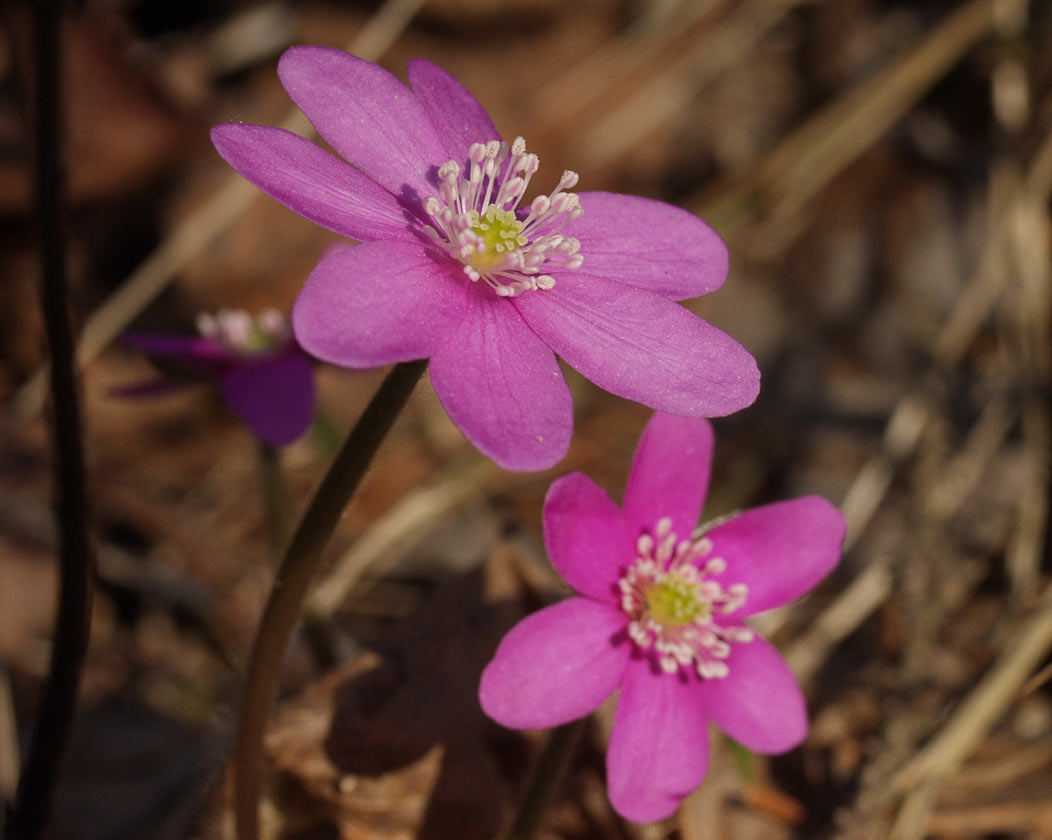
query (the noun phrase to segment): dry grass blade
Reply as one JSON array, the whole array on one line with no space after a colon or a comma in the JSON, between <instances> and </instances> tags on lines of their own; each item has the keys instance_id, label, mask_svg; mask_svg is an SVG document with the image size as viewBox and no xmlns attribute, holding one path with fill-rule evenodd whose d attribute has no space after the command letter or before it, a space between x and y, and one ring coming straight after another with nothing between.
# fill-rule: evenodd
<instances>
[{"instance_id":1,"label":"dry grass blade","mask_svg":"<svg viewBox=\"0 0 1052 840\"><path fill-rule=\"evenodd\" d=\"M166 241L130 275L125 283L104 302L86 321L77 349L76 363L81 367L88 363L124 330L131 321L165 289L179 271L237 219L259 193L258 189L238 175L232 174L206 203L178 225ZM349 52L374 61L384 53L409 23L423 4L423 0L388 0L348 46ZM47 376L46 366L41 366L16 393L12 406L16 415L25 418L36 416L42 410ZM309 135L312 126L298 110L293 110L281 124L285 129Z\"/></svg>"},{"instance_id":2,"label":"dry grass blade","mask_svg":"<svg viewBox=\"0 0 1052 840\"><path fill-rule=\"evenodd\" d=\"M760 215L789 213L804 204L902 117L912 106L994 26L998 0L973 0L957 10L920 43L893 65L837 100L784 141L740 182L689 202L687 206L710 221L720 232L728 232L755 220Z\"/></svg>"},{"instance_id":3,"label":"dry grass blade","mask_svg":"<svg viewBox=\"0 0 1052 840\"><path fill-rule=\"evenodd\" d=\"M893 783L893 790L902 793L928 780L943 777L958 766L1001 715L1010 701L1017 696L1032 673L1052 648L1052 585L1046 591L1030 617L1005 645L999 658L980 683L965 700L939 734L898 774Z\"/></svg>"}]
</instances>

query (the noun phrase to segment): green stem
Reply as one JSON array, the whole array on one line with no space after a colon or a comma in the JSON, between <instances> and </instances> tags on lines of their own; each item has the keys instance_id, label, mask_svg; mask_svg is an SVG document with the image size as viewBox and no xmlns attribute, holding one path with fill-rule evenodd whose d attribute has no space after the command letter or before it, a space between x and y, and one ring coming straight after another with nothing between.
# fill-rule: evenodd
<instances>
[{"instance_id":1,"label":"green stem","mask_svg":"<svg viewBox=\"0 0 1052 840\"><path fill-rule=\"evenodd\" d=\"M34 21L34 108L36 215L41 271L41 296L45 330L52 362L50 369L55 485L55 509L59 538L59 597L51 658L35 724L13 805L5 824L9 840L39 840L50 821L57 776L68 741L90 629L93 562L88 536L88 514L85 490L85 470L73 355L74 341L69 309L66 249L66 177L62 159L61 34L63 0L37 0Z\"/></svg>"},{"instance_id":2,"label":"green stem","mask_svg":"<svg viewBox=\"0 0 1052 840\"><path fill-rule=\"evenodd\" d=\"M237 840L257 840L259 832L259 805L262 783L264 729L276 695L283 658L309 586L321 559L323 551L378 448L403 407L426 367L426 360L398 364L388 375L343 445L302 519L286 551L258 628L247 670L234 754L234 803Z\"/></svg>"},{"instance_id":3,"label":"green stem","mask_svg":"<svg viewBox=\"0 0 1052 840\"><path fill-rule=\"evenodd\" d=\"M509 832L505 840L532 840L540 825L545 810L567 772L583 728L586 717L553 729L544 751L535 766Z\"/></svg>"}]
</instances>

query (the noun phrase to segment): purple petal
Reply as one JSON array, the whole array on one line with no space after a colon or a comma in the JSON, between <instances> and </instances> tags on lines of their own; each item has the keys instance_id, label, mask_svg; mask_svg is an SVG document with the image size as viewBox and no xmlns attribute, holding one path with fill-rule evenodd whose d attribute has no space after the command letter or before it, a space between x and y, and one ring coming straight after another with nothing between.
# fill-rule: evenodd
<instances>
[{"instance_id":1,"label":"purple petal","mask_svg":"<svg viewBox=\"0 0 1052 840\"><path fill-rule=\"evenodd\" d=\"M639 823L656 821L672 814L682 800L702 782L708 764L708 733L698 680L652 671L649 657L631 660L624 674L606 759L609 796L615 810L628 820Z\"/></svg>"},{"instance_id":2,"label":"purple petal","mask_svg":"<svg viewBox=\"0 0 1052 840\"><path fill-rule=\"evenodd\" d=\"M626 487L623 507L626 518L633 526L647 528L653 533L657 522L663 517L671 517L674 532L682 539L689 537L698 521L707 491L714 443L711 425L703 418L686 418L663 414L658 412L648 422L637 446Z\"/></svg>"},{"instance_id":3,"label":"purple petal","mask_svg":"<svg viewBox=\"0 0 1052 840\"><path fill-rule=\"evenodd\" d=\"M586 273L650 291L677 300L702 296L720 288L728 270L728 252L725 244L712 228L692 213L666 203L646 198L601 192L578 193L584 214L566 228L565 233L579 239Z\"/></svg>"},{"instance_id":4,"label":"purple petal","mask_svg":"<svg viewBox=\"0 0 1052 840\"><path fill-rule=\"evenodd\" d=\"M720 580L725 585L743 583L749 588L744 606L730 618L744 617L785 604L799 597L814 587L836 566L840 557L846 525L843 515L829 501L817 496L809 496L747 510L707 533L714 546L712 554L725 558L727 567Z\"/></svg>"},{"instance_id":5,"label":"purple petal","mask_svg":"<svg viewBox=\"0 0 1052 840\"><path fill-rule=\"evenodd\" d=\"M232 368L219 378L219 387L229 408L243 420L262 442L275 446L282 446L292 442L304 433L312 420L314 409L314 387L310 360L303 353L295 352L276 357L243 364Z\"/></svg>"},{"instance_id":6,"label":"purple petal","mask_svg":"<svg viewBox=\"0 0 1052 840\"><path fill-rule=\"evenodd\" d=\"M532 471L550 468L566 454L572 431L572 397L553 353L526 325L506 300L489 294L487 289L471 288L467 298L472 302L461 324L438 353L432 356L430 375L434 391L452 420L479 450L507 470Z\"/></svg>"},{"instance_id":7,"label":"purple petal","mask_svg":"<svg viewBox=\"0 0 1052 840\"><path fill-rule=\"evenodd\" d=\"M630 649L629 642L614 639L624 632L625 615L609 606L583 598L572 598L534 613L516 625L502 640L493 659L483 672L479 692L480 703L485 713L504 726L523 729L545 728L562 724L589 714L614 692L625 668Z\"/></svg>"},{"instance_id":8,"label":"purple petal","mask_svg":"<svg viewBox=\"0 0 1052 840\"><path fill-rule=\"evenodd\" d=\"M605 390L662 411L685 416L722 416L751 405L759 390L759 373L753 358L739 343L681 306L654 293L632 288L599 276L587 275L583 270L559 272L554 289L524 293L511 301L532 329L574 368Z\"/></svg>"},{"instance_id":9,"label":"purple petal","mask_svg":"<svg viewBox=\"0 0 1052 840\"><path fill-rule=\"evenodd\" d=\"M245 124L230 123L213 127L211 134L212 141L220 155L243 176L273 198L295 212L332 231L360 241L406 238L410 236L404 212L393 196L373 180L304 138L280 128Z\"/></svg>"},{"instance_id":10,"label":"purple petal","mask_svg":"<svg viewBox=\"0 0 1052 840\"><path fill-rule=\"evenodd\" d=\"M449 268L447 261L433 259L419 244L406 242L376 242L330 251L313 270L293 307L292 324L297 340L308 353L328 362L349 368L362 368L429 357L452 336L466 310L465 281Z\"/></svg>"},{"instance_id":11,"label":"purple petal","mask_svg":"<svg viewBox=\"0 0 1052 840\"><path fill-rule=\"evenodd\" d=\"M377 65L339 50L321 47L305 46L288 49L279 61L278 72L285 89L326 141L345 159L395 195L420 201L437 192L427 181L428 172L448 159L445 147L432 124L425 108L412 92L390 73Z\"/></svg>"},{"instance_id":12,"label":"purple petal","mask_svg":"<svg viewBox=\"0 0 1052 840\"><path fill-rule=\"evenodd\" d=\"M408 77L414 93L423 105L445 146L448 158L460 161L464 160L471 143L502 139L486 111L468 90L450 74L435 64L421 59L414 59L408 63Z\"/></svg>"},{"instance_id":13,"label":"purple petal","mask_svg":"<svg viewBox=\"0 0 1052 840\"><path fill-rule=\"evenodd\" d=\"M545 500L543 515L545 544L552 564L569 585L581 594L614 605L618 604L617 582L623 568L634 560L632 534L621 511L595 483L582 473L573 473L560 478L551 485Z\"/></svg>"},{"instance_id":14,"label":"purple petal","mask_svg":"<svg viewBox=\"0 0 1052 840\"><path fill-rule=\"evenodd\" d=\"M764 638L756 637L752 641L732 644L730 657L726 660L729 670L727 678L702 680L701 689L705 712L721 730L751 751L770 754L784 752L798 745L806 736L808 725L805 702L795 678L777 651Z\"/></svg>"},{"instance_id":15,"label":"purple petal","mask_svg":"<svg viewBox=\"0 0 1052 840\"><path fill-rule=\"evenodd\" d=\"M188 359L209 365L218 364L225 364L231 361L232 357L231 353L215 341L196 335L141 333L130 332L122 334L120 338L121 343L145 353L160 356Z\"/></svg>"}]
</instances>

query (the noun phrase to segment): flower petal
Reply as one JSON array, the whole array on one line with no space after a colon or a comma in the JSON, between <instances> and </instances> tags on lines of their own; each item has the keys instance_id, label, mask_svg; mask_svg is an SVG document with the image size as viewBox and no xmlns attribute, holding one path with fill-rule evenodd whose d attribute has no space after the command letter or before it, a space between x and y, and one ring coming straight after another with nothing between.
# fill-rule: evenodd
<instances>
[{"instance_id":1,"label":"flower petal","mask_svg":"<svg viewBox=\"0 0 1052 840\"><path fill-rule=\"evenodd\" d=\"M372 242L333 250L324 256L309 276L293 307L292 326L298 341L307 352L327 362L351 368L362 368L429 357L452 336L466 309L464 284L442 259L434 260L419 243Z\"/></svg>"},{"instance_id":2,"label":"flower petal","mask_svg":"<svg viewBox=\"0 0 1052 840\"><path fill-rule=\"evenodd\" d=\"M822 497L811 496L771 504L745 511L707 533L714 545L713 553L726 559L727 569L722 578L726 584L743 583L749 588L744 606L730 620L754 614L791 602L813 588L835 567L840 557L846 526L845 519L838 509Z\"/></svg>"},{"instance_id":3,"label":"flower petal","mask_svg":"<svg viewBox=\"0 0 1052 840\"><path fill-rule=\"evenodd\" d=\"M472 288L466 294L472 303L451 339L432 357L430 375L436 395L455 424L479 450L507 470L535 471L551 467L566 454L572 431L572 397L553 353L527 326L505 299L488 294L488 289Z\"/></svg>"},{"instance_id":4,"label":"flower petal","mask_svg":"<svg viewBox=\"0 0 1052 840\"><path fill-rule=\"evenodd\" d=\"M580 239L585 270L590 274L651 291L676 300L698 297L718 289L725 280L728 270L728 251L723 241L710 226L693 214L676 206L647 198L601 192L578 193L584 214L566 227L565 234Z\"/></svg>"},{"instance_id":5,"label":"flower petal","mask_svg":"<svg viewBox=\"0 0 1052 840\"><path fill-rule=\"evenodd\" d=\"M212 141L220 155L236 170L270 196L293 211L332 231L360 241L407 238L412 235L408 230L404 211L393 196L373 180L304 138L280 128L236 123L230 123L213 127L211 134Z\"/></svg>"},{"instance_id":6,"label":"flower petal","mask_svg":"<svg viewBox=\"0 0 1052 840\"><path fill-rule=\"evenodd\" d=\"M224 347L216 342L198 335L186 335L130 332L121 335L120 343L148 354L199 361L206 365L227 364L233 356Z\"/></svg>"},{"instance_id":7,"label":"flower petal","mask_svg":"<svg viewBox=\"0 0 1052 840\"><path fill-rule=\"evenodd\" d=\"M708 763L708 739L707 724L697 679L653 671L650 657L631 659L624 674L606 759L609 796L615 810L629 821L645 823L662 819L673 813L683 799L702 782Z\"/></svg>"},{"instance_id":8,"label":"flower petal","mask_svg":"<svg viewBox=\"0 0 1052 840\"><path fill-rule=\"evenodd\" d=\"M326 141L344 158L399 198L421 201L436 191L428 181L428 173L446 160L445 148L420 101L396 77L377 65L340 50L313 46L301 46L288 49L279 61L278 72L285 89Z\"/></svg>"},{"instance_id":9,"label":"flower petal","mask_svg":"<svg viewBox=\"0 0 1052 840\"><path fill-rule=\"evenodd\" d=\"M312 420L314 411L314 387L310 360L299 351L276 357L234 366L219 378L220 390L229 408L242 419L263 442L275 446L282 446L292 442L304 433Z\"/></svg>"},{"instance_id":10,"label":"flower petal","mask_svg":"<svg viewBox=\"0 0 1052 840\"><path fill-rule=\"evenodd\" d=\"M559 272L554 289L524 293L511 300L531 328L569 364L605 390L662 411L685 416L720 416L738 411L752 403L759 391L759 373L753 358L738 342L681 306L654 293L629 287L602 277L586 274L583 270Z\"/></svg>"},{"instance_id":11,"label":"flower petal","mask_svg":"<svg viewBox=\"0 0 1052 840\"><path fill-rule=\"evenodd\" d=\"M621 511L602 489L583 473L573 473L560 478L551 485L544 503L544 539L552 565L572 588L581 594L614 605L620 600L617 583L623 568L634 560L632 534Z\"/></svg>"},{"instance_id":12,"label":"flower petal","mask_svg":"<svg viewBox=\"0 0 1052 840\"><path fill-rule=\"evenodd\" d=\"M532 614L515 626L502 640L493 659L483 671L479 692L480 703L485 713L502 725L513 728L545 728L562 724L589 714L615 690L625 668L631 646L626 639L615 639L624 632L625 616L609 606L584 598L571 598Z\"/></svg>"},{"instance_id":13,"label":"flower petal","mask_svg":"<svg viewBox=\"0 0 1052 840\"><path fill-rule=\"evenodd\" d=\"M688 538L697 524L708 488L714 443L711 425L703 418L688 418L669 415L658 412L648 422L637 446L626 487L623 507L626 518L633 526L648 528L652 531L662 517L671 517L674 532L682 539Z\"/></svg>"},{"instance_id":14,"label":"flower petal","mask_svg":"<svg viewBox=\"0 0 1052 840\"><path fill-rule=\"evenodd\" d=\"M726 661L729 671L727 678L701 681L705 712L721 730L751 751L763 753L782 753L798 745L806 736L808 725L805 702L798 684L782 657L766 640L758 636L749 642L732 644L730 656Z\"/></svg>"},{"instance_id":15,"label":"flower petal","mask_svg":"<svg viewBox=\"0 0 1052 840\"><path fill-rule=\"evenodd\" d=\"M414 59L408 63L408 77L414 93L423 105L446 148L447 158L459 161L465 160L471 143L502 139L485 109L465 87L450 74L440 67L424 59Z\"/></svg>"}]
</instances>

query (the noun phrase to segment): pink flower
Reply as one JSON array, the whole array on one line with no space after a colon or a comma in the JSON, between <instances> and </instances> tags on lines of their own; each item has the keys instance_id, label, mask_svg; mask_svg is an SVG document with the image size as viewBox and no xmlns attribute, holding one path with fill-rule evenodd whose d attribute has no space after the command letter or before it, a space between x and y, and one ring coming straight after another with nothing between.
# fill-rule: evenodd
<instances>
[{"instance_id":1,"label":"pink flower","mask_svg":"<svg viewBox=\"0 0 1052 840\"><path fill-rule=\"evenodd\" d=\"M693 532L708 485L713 438L708 421L656 414L646 427L634 457L621 509L583 473L566 475L551 486L544 507L544 533L551 562L578 595L523 619L505 637L481 678L480 701L485 713L511 728L547 728L587 715L619 689L614 725L607 754L608 788L613 807L626 818L640 823L665 818L701 782L706 770L709 720L753 752L780 753L800 743L808 730L804 700L794 677L775 649L746 625L745 618L793 600L814 587L838 563L845 527L843 516L827 501L815 495L745 511L701 534Z\"/></svg>"},{"instance_id":2,"label":"pink flower","mask_svg":"<svg viewBox=\"0 0 1052 840\"><path fill-rule=\"evenodd\" d=\"M520 204L539 163L520 138L505 144L485 111L466 89L439 67L419 59L408 64L409 88L377 65L332 48L296 47L284 53L277 70L287 91L345 163L307 140L278 128L243 124L221 124L211 132L216 149L240 173L295 212L363 244L327 253L312 272L293 310L293 329L303 348L320 359L354 369L429 357L431 385L451 418L474 445L506 469L533 470L550 467L566 453L572 430L572 399L555 354L602 388L658 409L686 416L724 416L752 403L760 378L754 360L738 343L673 301L705 295L721 285L728 271L726 246L707 225L683 210L653 200L599 192L571 193L578 175L565 171L551 193Z\"/></svg>"},{"instance_id":3,"label":"pink flower","mask_svg":"<svg viewBox=\"0 0 1052 840\"><path fill-rule=\"evenodd\" d=\"M265 443L278 447L293 442L306 431L314 415L314 390L311 362L290 333L288 322L277 310L267 309L254 318L244 311L226 309L213 314L203 313L198 316L199 336L144 333L129 333L122 337L122 342L152 355L183 360L199 373L215 381L228 407ZM119 390L126 395L163 390L152 384Z\"/></svg>"}]
</instances>

